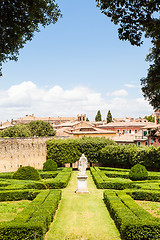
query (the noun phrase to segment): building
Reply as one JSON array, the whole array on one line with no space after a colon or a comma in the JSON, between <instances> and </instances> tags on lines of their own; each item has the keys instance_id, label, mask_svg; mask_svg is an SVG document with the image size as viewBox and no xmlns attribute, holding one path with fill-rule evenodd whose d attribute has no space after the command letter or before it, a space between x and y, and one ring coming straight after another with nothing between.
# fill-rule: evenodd
<instances>
[{"instance_id":1,"label":"building","mask_svg":"<svg viewBox=\"0 0 160 240\"><path fill-rule=\"evenodd\" d=\"M55 125L63 123L70 121L73 121L78 119L74 117L38 117L34 116L34 114L31 115L27 115L24 117L19 118L15 120L12 120L12 124L27 124L31 122L31 121L35 121L40 120L51 123L53 126L53 124Z\"/></svg>"},{"instance_id":2,"label":"building","mask_svg":"<svg viewBox=\"0 0 160 240\"><path fill-rule=\"evenodd\" d=\"M14 125L12 124L8 121L1 121L0 124L0 130L3 130L9 127L12 127Z\"/></svg>"}]
</instances>

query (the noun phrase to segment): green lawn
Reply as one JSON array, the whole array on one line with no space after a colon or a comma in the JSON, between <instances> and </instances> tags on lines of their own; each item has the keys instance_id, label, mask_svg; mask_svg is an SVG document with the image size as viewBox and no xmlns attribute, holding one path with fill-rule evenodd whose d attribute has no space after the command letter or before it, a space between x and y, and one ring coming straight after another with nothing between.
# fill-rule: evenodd
<instances>
[{"instance_id":1,"label":"green lawn","mask_svg":"<svg viewBox=\"0 0 160 240\"><path fill-rule=\"evenodd\" d=\"M24 208L31 202L27 200L22 200L20 201L16 201L0 202L0 222L5 221L9 221L13 220L18 212L23 210L23 208Z\"/></svg>"},{"instance_id":2,"label":"green lawn","mask_svg":"<svg viewBox=\"0 0 160 240\"><path fill-rule=\"evenodd\" d=\"M93 181L89 171L87 171L88 179L87 183L90 194L84 195L79 195L74 193L77 188L77 176L78 172L73 172L69 183L67 188L63 189L62 198L59 210L58 209L57 215L46 236L45 240L106 240L121 240L119 233L113 221L110 216L108 211L102 199L103 197L103 190L97 189Z\"/></svg>"}]
</instances>

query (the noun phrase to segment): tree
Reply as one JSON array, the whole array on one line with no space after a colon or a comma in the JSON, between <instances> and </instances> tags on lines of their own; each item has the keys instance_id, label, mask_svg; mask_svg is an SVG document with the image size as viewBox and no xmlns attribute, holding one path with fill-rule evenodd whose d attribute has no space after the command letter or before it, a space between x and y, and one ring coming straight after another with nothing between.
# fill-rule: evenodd
<instances>
[{"instance_id":1,"label":"tree","mask_svg":"<svg viewBox=\"0 0 160 240\"><path fill-rule=\"evenodd\" d=\"M100 9L106 16L110 17L112 22L117 25L119 25L118 32L120 40L127 40L133 45L139 46L143 43L142 39L143 35L147 38L151 38L151 43L152 41L153 47L145 60L150 61L154 64L151 64L148 70L148 73L146 78L141 79L142 91L144 96L155 109L157 108L160 109L160 29L160 17L159 19L160 7L159 0L144 0L140 1L136 0L129 1L131 0L96 0L97 5Z\"/></svg>"},{"instance_id":2,"label":"tree","mask_svg":"<svg viewBox=\"0 0 160 240\"><path fill-rule=\"evenodd\" d=\"M101 110L98 110L97 115L95 117L95 121L102 121L102 117L100 111Z\"/></svg>"},{"instance_id":3,"label":"tree","mask_svg":"<svg viewBox=\"0 0 160 240\"><path fill-rule=\"evenodd\" d=\"M57 4L55 4L55 0L14 0L0 0L0 37L1 35L0 42L0 74L2 74L1 69L2 71L2 63L7 62L7 60L13 60L17 61L19 52L20 49L24 47L24 45L28 40L32 40L33 36L34 36L34 32L40 32L40 24L44 27L52 23L56 23L58 19L61 15L59 10Z\"/></svg>"},{"instance_id":4,"label":"tree","mask_svg":"<svg viewBox=\"0 0 160 240\"><path fill-rule=\"evenodd\" d=\"M39 137L46 136L54 136L55 134L55 132L52 126L49 122L41 121L42 120L38 120L36 121L32 121L28 124L29 126L29 128L31 132L32 136L41 136Z\"/></svg>"},{"instance_id":5,"label":"tree","mask_svg":"<svg viewBox=\"0 0 160 240\"><path fill-rule=\"evenodd\" d=\"M109 109L107 116L107 123L113 122L112 121L112 115Z\"/></svg>"},{"instance_id":6,"label":"tree","mask_svg":"<svg viewBox=\"0 0 160 240\"><path fill-rule=\"evenodd\" d=\"M33 121L28 124L18 124L12 127L8 127L8 128L2 131L0 131L0 137L14 137L12 138L19 137L30 137L37 136L41 137L46 136L54 136L55 134L55 132L53 128L50 123L38 120L39 121Z\"/></svg>"},{"instance_id":7,"label":"tree","mask_svg":"<svg viewBox=\"0 0 160 240\"><path fill-rule=\"evenodd\" d=\"M89 121L88 117L87 116L86 121Z\"/></svg>"},{"instance_id":8,"label":"tree","mask_svg":"<svg viewBox=\"0 0 160 240\"><path fill-rule=\"evenodd\" d=\"M155 122L155 117L151 115L149 116L145 116L145 119L149 120L147 121L150 122Z\"/></svg>"},{"instance_id":9,"label":"tree","mask_svg":"<svg viewBox=\"0 0 160 240\"><path fill-rule=\"evenodd\" d=\"M20 137L29 137L31 136L31 132L27 125L21 124L19 124L12 127L9 127L6 129L0 132L0 136L3 137L13 137L11 138Z\"/></svg>"}]
</instances>

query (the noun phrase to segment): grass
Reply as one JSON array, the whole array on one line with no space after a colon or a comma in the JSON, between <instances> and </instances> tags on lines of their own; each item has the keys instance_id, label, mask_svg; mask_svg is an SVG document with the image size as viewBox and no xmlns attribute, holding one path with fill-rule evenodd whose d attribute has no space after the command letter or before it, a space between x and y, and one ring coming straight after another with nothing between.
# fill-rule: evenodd
<instances>
[{"instance_id":1,"label":"grass","mask_svg":"<svg viewBox=\"0 0 160 240\"><path fill-rule=\"evenodd\" d=\"M87 171L88 178L87 183L88 189L90 192L90 194L82 195L75 194L75 190L77 189L77 176L78 172L73 172L68 186L63 190L61 203L55 219L51 226L49 231L46 235L45 240L112 240L121 240L120 235L113 221L110 216L108 211L102 199L103 197L103 190L97 189L93 181L89 171Z\"/></svg>"},{"instance_id":2,"label":"grass","mask_svg":"<svg viewBox=\"0 0 160 240\"><path fill-rule=\"evenodd\" d=\"M151 214L156 217L159 217L160 219L160 202L143 201L138 200L135 201L143 208Z\"/></svg>"},{"instance_id":3,"label":"grass","mask_svg":"<svg viewBox=\"0 0 160 240\"><path fill-rule=\"evenodd\" d=\"M23 209L31 202L27 200L23 200L21 201L12 201L4 202L0 202L0 222L5 221L9 221L13 220L18 212L23 210Z\"/></svg>"}]
</instances>

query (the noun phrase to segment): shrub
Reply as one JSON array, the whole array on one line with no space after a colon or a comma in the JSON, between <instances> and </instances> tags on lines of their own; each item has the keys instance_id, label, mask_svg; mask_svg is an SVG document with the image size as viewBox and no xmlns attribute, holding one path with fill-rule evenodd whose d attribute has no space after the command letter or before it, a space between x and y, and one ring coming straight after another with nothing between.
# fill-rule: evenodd
<instances>
[{"instance_id":1,"label":"shrub","mask_svg":"<svg viewBox=\"0 0 160 240\"><path fill-rule=\"evenodd\" d=\"M48 159L43 165L43 170L46 171L56 171L57 169L57 163L51 159Z\"/></svg>"},{"instance_id":2,"label":"shrub","mask_svg":"<svg viewBox=\"0 0 160 240\"><path fill-rule=\"evenodd\" d=\"M145 168L146 167L139 164L137 164L133 166L129 172L129 178L134 181L143 180L147 179L148 175L147 169Z\"/></svg>"},{"instance_id":3,"label":"shrub","mask_svg":"<svg viewBox=\"0 0 160 240\"><path fill-rule=\"evenodd\" d=\"M39 172L34 168L30 166L25 166L27 167L21 167L13 174L13 178L15 179L22 180L39 180L41 179L40 176Z\"/></svg>"}]
</instances>

